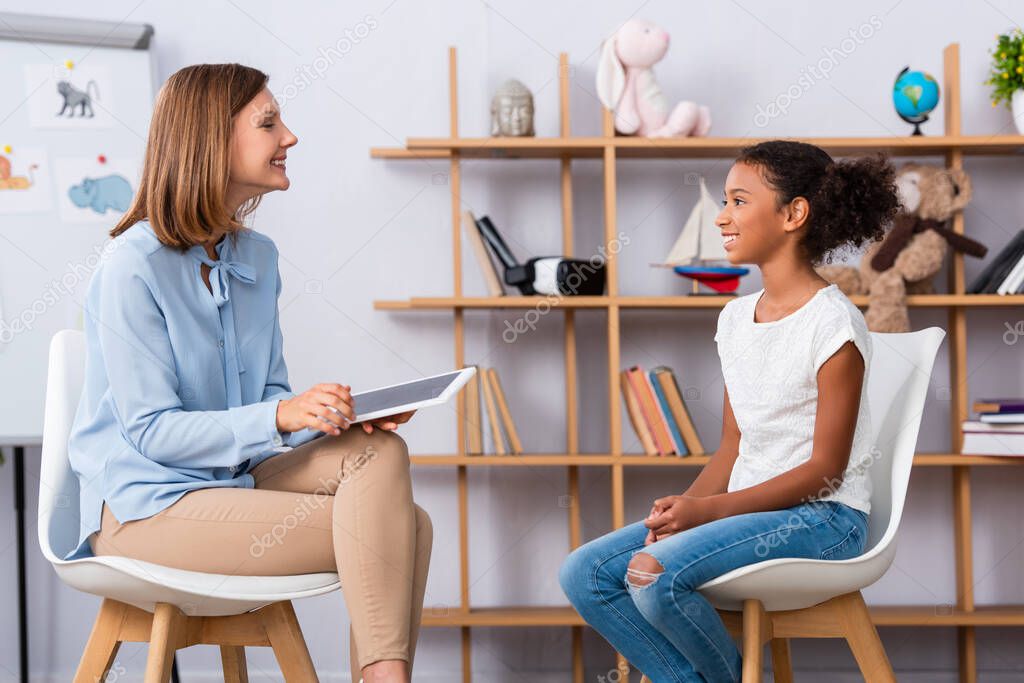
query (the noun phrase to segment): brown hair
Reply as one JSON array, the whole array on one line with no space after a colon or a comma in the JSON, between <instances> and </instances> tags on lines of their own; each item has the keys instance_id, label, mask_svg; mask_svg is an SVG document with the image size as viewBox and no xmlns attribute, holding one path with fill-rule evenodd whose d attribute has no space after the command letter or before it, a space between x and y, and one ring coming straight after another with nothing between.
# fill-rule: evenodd
<instances>
[{"instance_id":1,"label":"brown hair","mask_svg":"<svg viewBox=\"0 0 1024 683\"><path fill-rule=\"evenodd\" d=\"M268 75L256 69L231 62L227 64L199 64L180 69L168 79L159 92L151 119L142 174L137 192L129 209L110 233L114 238L141 220L148 220L161 243L181 250L209 241L216 231L223 229L232 234L243 228L241 221L259 205L259 196L245 202L233 216L226 204L234 116L266 86Z\"/></svg>"}]
</instances>

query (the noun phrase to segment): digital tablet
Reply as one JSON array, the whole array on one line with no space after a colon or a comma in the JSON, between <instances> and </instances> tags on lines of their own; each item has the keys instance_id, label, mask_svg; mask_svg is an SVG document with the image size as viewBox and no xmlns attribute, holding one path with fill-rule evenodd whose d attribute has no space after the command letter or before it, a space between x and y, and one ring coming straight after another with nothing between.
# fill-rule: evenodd
<instances>
[{"instance_id":1,"label":"digital tablet","mask_svg":"<svg viewBox=\"0 0 1024 683\"><path fill-rule=\"evenodd\" d=\"M457 393L476 372L475 366L464 369L352 394L357 416L351 423L357 423L444 403Z\"/></svg>"}]
</instances>

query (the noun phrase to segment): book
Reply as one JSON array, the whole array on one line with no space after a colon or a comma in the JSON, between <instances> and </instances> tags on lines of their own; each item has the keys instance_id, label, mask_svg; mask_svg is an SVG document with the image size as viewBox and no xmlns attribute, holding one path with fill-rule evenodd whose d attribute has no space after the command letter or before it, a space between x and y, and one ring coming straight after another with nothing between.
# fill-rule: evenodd
<instances>
[{"instance_id":1,"label":"book","mask_svg":"<svg viewBox=\"0 0 1024 683\"><path fill-rule=\"evenodd\" d=\"M678 455L703 454L704 450L672 369L667 366L658 366L648 373L638 366L633 366L620 372L620 384L630 421L647 455Z\"/></svg>"},{"instance_id":2,"label":"book","mask_svg":"<svg viewBox=\"0 0 1024 683\"><path fill-rule=\"evenodd\" d=\"M653 415L653 421L656 426L656 434L660 437L663 451L661 455L674 455L677 453L668 422L667 417L661 405L652 375L641 367L637 368L649 390L652 403L656 412Z\"/></svg>"},{"instance_id":3,"label":"book","mask_svg":"<svg viewBox=\"0 0 1024 683\"><path fill-rule=\"evenodd\" d=\"M972 406L973 412L979 413L1024 412L1024 398L983 398L976 401Z\"/></svg>"},{"instance_id":4,"label":"book","mask_svg":"<svg viewBox=\"0 0 1024 683\"><path fill-rule=\"evenodd\" d=\"M656 437L654 424L652 420L652 414L646 402L649 398L647 387L636 371L635 367L631 367L625 371L632 393L639 407L639 414L645 427L646 432L654 445L654 451L653 455L661 455L662 451L661 446Z\"/></svg>"},{"instance_id":5,"label":"book","mask_svg":"<svg viewBox=\"0 0 1024 683\"><path fill-rule=\"evenodd\" d=\"M495 397L490 382L486 378L482 378L481 384L491 432L496 455L506 455L507 451L501 431L501 427L495 402Z\"/></svg>"},{"instance_id":6,"label":"book","mask_svg":"<svg viewBox=\"0 0 1024 683\"><path fill-rule=\"evenodd\" d=\"M666 424L673 446L673 450L677 455L682 456L688 454L686 447L668 403L664 390L659 380L656 372L652 370L648 376L656 396L660 412Z\"/></svg>"},{"instance_id":7,"label":"book","mask_svg":"<svg viewBox=\"0 0 1024 683\"><path fill-rule=\"evenodd\" d=\"M508 407L503 389L500 383L496 369L494 367L484 370L486 374L496 401L499 413L513 454L522 454L523 450L521 442L510 413Z\"/></svg>"},{"instance_id":8,"label":"book","mask_svg":"<svg viewBox=\"0 0 1024 683\"><path fill-rule=\"evenodd\" d=\"M464 232L482 274L490 296L502 296L506 294L491 255L484 242L476 225L476 220L471 211L467 210L462 213L462 221Z\"/></svg>"},{"instance_id":9,"label":"book","mask_svg":"<svg viewBox=\"0 0 1024 683\"><path fill-rule=\"evenodd\" d=\"M974 433L964 435L962 453L969 455L989 455L1013 457L1018 457L1024 455L1024 434L1004 435Z\"/></svg>"},{"instance_id":10,"label":"book","mask_svg":"<svg viewBox=\"0 0 1024 683\"><path fill-rule=\"evenodd\" d=\"M480 368L476 366L466 366L470 367L476 367L477 371L467 384L465 388L465 417L467 442L466 447L467 455L483 455L483 446L482 431L483 427L480 400L479 384L480 380Z\"/></svg>"},{"instance_id":11,"label":"book","mask_svg":"<svg viewBox=\"0 0 1024 683\"><path fill-rule=\"evenodd\" d=\"M653 369L661 384L672 413L686 447L688 454L701 454L705 452L685 403L674 373L669 366L659 366Z\"/></svg>"},{"instance_id":12,"label":"book","mask_svg":"<svg viewBox=\"0 0 1024 683\"><path fill-rule=\"evenodd\" d=\"M642 413L659 455L666 455L672 453L671 441L657 405L649 377L639 366L632 366L629 370L629 377L640 404Z\"/></svg>"},{"instance_id":13,"label":"book","mask_svg":"<svg viewBox=\"0 0 1024 683\"><path fill-rule=\"evenodd\" d=\"M985 293L996 293L999 286L1007 276L1016 263L1018 259L1024 251L1024 236L1019 239L1015 239L1012 245L1008 245L1004 252L1000 252L1001 261L993 273L991 279L986 285L983 291Z\"/></svg>"},{"instance_id":14,"label":"book","mask_svg":"<svg viewBox=\"0 0 1024 683\"><path fill-rule=\"evenodd\" d=\"M974 421L966 420L962 422L962 431L965 433L992 433L1013 434L1024 433L1024 427L1012 424L1008 425L992 424L979 421Z\"/></svg>"},{"instance_id":15,"label":"book","mask_svg":"<svg viewBox=\"0 0 1024 683\"><path fill-rule=\"evenodd\" d=\"M1020 286L1022 281L1024 281L1024 254L1018 260L1010 272L997 289L997 293L1001 295L1015 293Z\"/></svg>"},{"instance_id":16,"label":"book","mask_svg":"<svg viewBox=\"0 0 1024 683\"><path fill-rule=\"evenodd\" d=\"M1010 279L1019 263L1020 258L1024 255L1024 244L1022 244L1009 255L1007 259L996 273L993 281L985 290L990 293L999 293L1000 288Z\"/></svg>"},{"instance_id":17,"label":"book","mask_svg":"<svg viewBox=\"0 0 1024 683\"><path fill-rule=\"evenodd\" d=\"M1023 288L1024 290L1024 255L1022 255L1021 260L1017 265L1021 267L1017 272L1012 281L1009 282L1005 293L1012 294L1020 293Z\"/></svg>"},{"instance_id":18,"label":"book","mask_svg":"<svg viewBox=\"0 0 1024 683\"><path fill-rule=\"evenodd\" d=\"M967 290L968 293L975 294L988 292L991 283L993 291L998 286L1002 278L992 284L997 272L1015 255L1019 255L1018 249L1024 247L1024 230L1020 230L1015 236L985 267L981 272L971 283Z\"/></svg>"},{"instance_id":19,"label":"book","mask_svg":"<svg viewBox=\"0 0 1024 683\"><path fill-rule=\"evenodd\" d=\"M998 425L976 421L964 421L962 425L963 437L962 453L970 455L984 455L1019 456L1024 455L1024 425L1017 424L1003 425Z\"/></svg>"},{"instance_id":20,"label":"book","mask_svg":"<svg viewBox=\"0 0 1024 683\"><path fill-rule=\"evenodd\" d=\"M620 375L620 384L623 397L632 426L640 441L646 455L657 455L658 453L652 437L647 427L639 401L632 388L628 370L621 370Z\"/></svg>"},{"instance_id":21,"label":"book","mask_svg":"<svg viewBox=\"0 0 1024 683\"><path fill-rule=\"evenodd\" d=\"M1000 413L979 413L979 421L990 424L1024 424L1024 412L1004 412Z\"/></svg>"}]
</instances>

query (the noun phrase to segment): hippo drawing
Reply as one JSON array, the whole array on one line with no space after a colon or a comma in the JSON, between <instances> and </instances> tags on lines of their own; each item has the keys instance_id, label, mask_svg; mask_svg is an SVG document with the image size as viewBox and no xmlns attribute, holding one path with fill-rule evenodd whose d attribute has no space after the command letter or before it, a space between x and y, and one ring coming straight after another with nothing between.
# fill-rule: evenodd
<instances>
[{"instance_id":1,"label":"hippo drawing","mask_svg":"<svg viewBox=\"0 0 1024 683\"><path fill-rule=\"evenodd\" d=\"M69 198L79 208L89 208L99 214L104 214L109 208L122 213L128 209L133 195L133 191L128 180L122 176L117 174L97 178L84 178L80 184L71 186L68 191Z\"/></svg>"}]
</instances>

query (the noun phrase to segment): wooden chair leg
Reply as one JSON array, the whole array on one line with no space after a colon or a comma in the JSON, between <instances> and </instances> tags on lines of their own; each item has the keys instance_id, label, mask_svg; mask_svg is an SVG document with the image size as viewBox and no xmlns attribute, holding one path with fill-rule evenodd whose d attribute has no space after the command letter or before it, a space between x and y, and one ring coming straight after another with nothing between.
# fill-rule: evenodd
<instances>
[{"instance_id":1,"label":"wooden chair leg","mask_svg":"<svg viewBox=\"0 0 1024 683\"><path fill-rule=\"evenodd\" d=\"M792 665L789 640L785 638L774 638L770 641L772 662L774 677L773 679L774 683L793 683Z\"/></svg>"},{"instance_id":2,"label":"wooden chair leg","mask_svg":"<svg viewBox=\"0 0 1024 683\"><path fill-rule=\"evenodd\" d=\"M247 667L244 646L237 646L221 645L220 648L225 683L248 683Z\"/></svg>"},{"instance_id":3,"label":"wooden chair leg","mask_svg":"<svg viewBox=\"0 0 1024 683\"><path fill-rule=\"evenodd\" d=\"M157 603L153 614L152 627L144 679L144 683L168 683L170 676L176 650L184 644L187 618L183 612L175 606L167 603Z\"/></svg>"},{"instance_id":4,"label":"wooden chair leg","mask_svg":"<svg viewBox=\"0 0 1024 683\"><path fill-rule=\"evenodd\" d=\"M74 683L92 683L105 680L109 670L113 664L121 642L119 637L121 626L126 616L126 604L109 599L104 599L101 606L75 675Z\"/></svg>"},{"instance_id":5,"label":"wooden chair leg","mask_svg":"<svg viewBox=\"0 0 1024 683\"><path fill-rule=\"evenodd\" d=\"M860 591L840 596L837 600L841 629L854 655L865 681L871 682L895 683L896 679L892 668Z\"/></svg>"},{"instance_id":6,"label":"wooden chair leg","mask_svg":"<svg viewBox=\"0 0 1024 683\"><path fill-rule=\"evenodd\" d=\"M263 624L286 683L318 683L318 678L290 600L269 605L261 609Z\"/></svg>"},{"instance_id":7,"label":"wooden chair leg","mask_svg":"<svg viewBox=\"0 0 1024 683\"><path fill-rule=\"evenodd\" d=\"M761 683L762 679L763 656L763 645L769 638L767 620L762 603L758 600L744 600L743 613L742 683Z\"/></svg>"}]
</instances>

